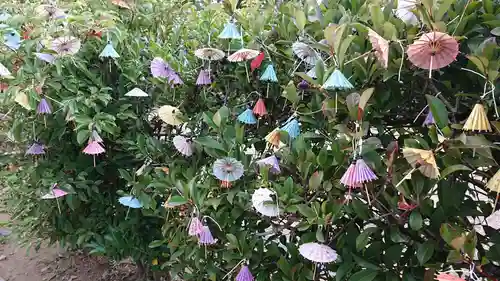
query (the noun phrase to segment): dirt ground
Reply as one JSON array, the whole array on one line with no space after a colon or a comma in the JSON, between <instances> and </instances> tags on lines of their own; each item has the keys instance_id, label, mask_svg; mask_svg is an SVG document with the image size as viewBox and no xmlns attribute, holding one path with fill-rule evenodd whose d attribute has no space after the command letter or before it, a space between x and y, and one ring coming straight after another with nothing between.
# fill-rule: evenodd
<instances>
[{"instance_id":1,"label":"dirt ground","mask_svg":"<svg viewBox=\"0 0 500 281\"><path fill-rule=\"evenodd\" d=\"M0 246L0 281L121 281L129 280L135 275L135 267L133 264L126 262L115 263L109 262L103 258L88 256L82 253L70 253L55 247L46 247L42 248L37 252L31 249L28 253L26 248L19 247L15 242L13 238L8 236L3 236ZM8 217L4 214L0 214L0 222L8 221ZM9 233L8 229L0 228L0 234Z\"/></svg>"}]
</instances>

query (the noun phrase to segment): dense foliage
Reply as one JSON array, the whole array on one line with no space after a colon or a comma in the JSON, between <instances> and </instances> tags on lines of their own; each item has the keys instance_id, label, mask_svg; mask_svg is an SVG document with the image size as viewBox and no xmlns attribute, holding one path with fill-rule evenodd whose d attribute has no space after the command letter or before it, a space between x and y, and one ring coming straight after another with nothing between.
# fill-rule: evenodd
<instances>
[{"instance_id":1,"label":"dense foliage","mask_svg":"<svg viewBox=\"0 0 500 281\"><path fill-rule=\"evenodd\" d=\"M23 150L2 173L2 181L18 235L24 242L48 240L115 259L130 257L148 269L165 271L184 280L221 280L227 273L232 280L240 268L230 271L244 259L257 280L432 280L434 272L475 267L477 276L491 280L500 277L500 233L487 224L496 194L484 186L498 170L499 121L492 121L491 133L463 132L462 127L477 102L483 104L490 120L497 119L494 97L498 85L500 5L492 0L414 0L415 22L404 22L393 14L397 1L372 0L308 1L228 1L217 4L151 0L138 1L128 10L106 1L88 0L58 4L69 16L57 18L39 14L38 3L0 4L1 9L13 17L2 17L2 32L8 34L15 30L24 37L17 51L2 45L0 61L13 75L2 79L1 105L7 114L2 122L7 138ZM454 36L461 50L453 64L432 72L415 67L407 58L406 49L424 33L434 30ZM232 63L224 59L210 63L213 83L206 87L194 85L200 69L209 66L193 54L196 49L209 46L224 50L226 55L243 47L263 51L266 57L260 67L252 71L249 63ZM397 185L412 169L400 148L432 149L441 175L435 180L416 170L410 178ZM339 181L358 152L379 178L362 188L350 190ZM74 36L82 42L76 55L57 57L53 65L37 58L35 52L44 52L51 41L60 36ZM298 246L307 242L319 242L334 248L340 257L333 263L316 266L298 253ZM232 157L244 164L244 175L228 186L213 176L212 167L217 158ZM261 186L276 191L280 215L271 219L255 211L250 197ZM218 243L199 247L197 238L187 235L188 224L193 213L204 219ZM295 56L291 46L296 40L309 44L322 59L315 65L316 80L305 74L312 68ZM151 76L150 65L155 56L165 59L185 83L172 87L166 79ZM271 148L264 138L277 127L282 127L292 115L300 121L300 135L294 139L282 130L280 148ZM390 42L387 70L376 58L368 37L368 27ZM257 125L244 125L235 118L248 107L252 108L261 96L269 114L260 119ZM162 105L173 105L181 110L184 124L176 126L164 124L153 112ZM336 68L355 86L352 90L331 90L320 88ZM82 153L94 129L104 140L105 153L94 157ZM194 154L186 158L173 147L172 138L180 134L193 138ZM243 40L217 39L231 15L243 33ZM258 168L255 161L274 154L280 159L281 174L270 173L268 168ZM131 209L119 204L119 197L130 194L139 200L143 208ZM40 199L54 185L70 194L56 200ZM278 83L266 82L259 79L270 63L275 67ZM36 140L46 147L45 156L23 155ZM108 40L112 43L120 58L99 58ZM36 108L44 96L52 108L52 114L36 114ZM146 98L124 96L136 86L149 94ZM422 126L428 104L436 123ZM18 97L27 97L28 105L21 106ZM297 87L305 79L308 87Z\"/></svg>"}]
</instances>

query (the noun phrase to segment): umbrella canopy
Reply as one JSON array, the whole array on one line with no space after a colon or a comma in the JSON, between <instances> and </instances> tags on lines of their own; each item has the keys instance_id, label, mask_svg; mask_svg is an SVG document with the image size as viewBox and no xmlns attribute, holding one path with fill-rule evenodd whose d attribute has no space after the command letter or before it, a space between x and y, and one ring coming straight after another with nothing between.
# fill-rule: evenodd
<instances>
[{"instance_id":1,"label":"umbrella canopy","mask_svg":"<svg viewBox=\"0 0 500 281\"><path fill-rule=\"evenodd\" d=\"M338 256L335 250L326 245L321 244L314 242L306 243L299 246L299 253L305 258L311 261L318 263L330 263L336 261Z\"/></svg>"},{"instance_id":2,"label":"umbrella canopy","mask_svg":"<svg viewBox=\"0 0 500 281\"><path fill-rule=\"evenodd\" d=\"M439 32L432 32L424 34L412 44L408 48L407 52L409 60L416 66L423 69L435 70L447 66L453 62L458 54L459 45L457 41L451 36L445 33Z\"/></svg>"},{"instance_id":3,"label":"umbrella canopy","mask_svg":"<svg viewBox=\"0 0 500 281\"><path fill-rule=\"evenodd\" d=\"M413 148L403 148L403 154L405 158L413 168L416 168L419 164L418 168L423 175L430 178L434 179L438 178L440 174L436 163L433 151L429 150L425 150Z\"/></svg>"}]
</instances>

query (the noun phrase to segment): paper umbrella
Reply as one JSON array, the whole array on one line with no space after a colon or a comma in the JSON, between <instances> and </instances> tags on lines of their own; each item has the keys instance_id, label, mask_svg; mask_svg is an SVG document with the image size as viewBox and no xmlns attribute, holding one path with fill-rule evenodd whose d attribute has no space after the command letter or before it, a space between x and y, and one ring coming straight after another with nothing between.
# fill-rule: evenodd
<instances>
[{"instance_id":1,"label":"paper umbrella","mask_svg":"<svg viewBox=\"0 0 500 281\"><path fill-rule=\"evenodd\" d=\"M218 38L223 39L239 39L242 37L238 29L234 23L231 20L227 22L223 30L218 37Z\"/></svg>"},{"instance_id":2,"label":"paper umbrella","mask_svg":"<svg viewBox=\"0 0 500 281\"><path fill-rule=\"evenodd\" d=\"M182 114L178 108L168 105L164 105L159 108L157 113L160 119L167 124L175 126L185 123L181 120Z\"/></svg>"},{"instance_id":3,"label":"paper umbrella","mask_svg":"<svg viewBox=\"0 0 500 281\"><path fill-rule=\"evenodd\" d=\"M106 45L105 47L99 55L99 57L104 58L119 58L120 56L116 51L113 46L110 40Z\"/></svg>"},{"instance_id":4,"label":"paper umbrella","mask_svg":"<svg viewBox=\"0 0 500 281\"><path fill-rule=\"evenodd\" d=\"M384 68L388 69L389 51L389 42L374 31L372 29L368 29L368 38L370 42L372 45L373 50L375 51L375 55L380 62Z\"/></svg>"},{"instance_id":5,"label":"paper umbrella","mask_svg":"<svg viewBox=\"0 0 500 281\"><path fill-rule=\"evenodd\" d=\"M202 233L203 231L203 225L199 219L199 218L195 216L191 218L188 229L188 235L192 236L196 236Z\"/></svg>"},{"instance_id":6,"label":"paper umbrella","mask_svg":"<svg viewBox=\"0 0 500 281\"><path fill-rule=\"evenodd\" d=\"M259 54L259 51L251 49L247 49L243 48L243 49L238 50L232 54L228 57L228 61L233 62L240 62L256 58Z\"/></svg>"},{"instance_id":7,"label":"paper umbrella","mask_svg":"<svg viewBox=\"0 0 500 281\"><path fill-rule=\"evenodd\" d=\"M196 83L196 85L202 86L204 85L208 85L212 84L212 82L210 76L210 72L209 70L201 69L198 76Z\"/></svg>"},{"instance_id":8,"label":"paper umbrella","mask_svg":"<svg viewBox=\"0 0 500 281\"><path fill-rule=\"evenodd\" d=\"M266 68L264 72L261 76L260 79L261 81L274 82L278 82L278 81L274 68L275 67L271 64L269 64Z\"/></svg>"},{"instance_id":9,"label":"paper umbrella","mask_svg":"<svg viewBox=\"0 0 500 281\"><path fill-rule=\"evenodd\" d=\"M265 216L274 217L279 215L279 209L277 203L273 199L272 195L276 193L269 189L265 188L259 188L253 193L251 201L253 206L257 212Z\"/></svg>"},{"instance_id":10,"label":"paper umbrella","mask_svg":"<svg viewBox=\"0 0 500 281\"><path fill-rule=\"evenodd\" d=\"M201 49L197 49L194 53L196 57L201 58L199 59L207 60L211 61L220 60L225 57L225 55L223 51L215 48L202 48Z\"/></svg>"},{"instance_id":11,"label":"paper umbrella","mask_svg":"<svg viewBox=\"0 0 500 281\"><path fill-rule=\"evenodd\" d=\"M317 79L317 77L315 67L311 68L306 74L308 76L312 78L313 79Z\"/></svg>"},{"instance_id":12,"label":"paper umbrella","mask_svg":"<svg viewBox=\"0 0 500 281\"><path fill-rule=\"evenodd\" d=\"M305 43L301 42L296 42L292 44L292 50L295 55L302 61L308 64L309 65L316 65L317 60L318 61L319 57L315 50L310 46Z\"/></svg>"},{"instance_id":13,"label":"paper umbrella","mask_svg":"<svg viewBox=\"0 0 500 281\"><path fill-rule=\"evenodd\" d=\"M130 4L129 5L128 1L124 0L111 0L111 3L121 8L130 9L132 8Z\"/></svg>"},{"instance_id":14,"label":"paper umbrella","mask_svg":"<svg viewBox=\"0 0 500 281\"><path fill-rule=\"evenodd\" d=\"M70 36L62 36L64 37L59 37L52 41L50 49L54 51L59 55L61 56L72 55L76 54L80 49L81 45L81 41L77 38Z\"/></svg>"},{"instance_id":15,"label":"paper umbrella","mask_svg":"<svg viewBox=\"0 0 500 281\"><path fill-rule=\"evenodd\" d=\"M34 53L37 58L48 63L53 64L55 60L55 56L51 54L45 53Z\"/></svg>"},{"instance_id":16,"label":"paper umbrella","mask_svg":"<svg viewBox=\"0 0 500 281\"><path fill-rule=\"evenodd\" d=\"M238 180L243 175L244 171L244 167L242 163L235 159L230 157L220 159L216 160L213 165L213 173L219 180L232 182Z\"/></svg>"},{"instance_id":17,"label":"paper umbrella","mask_svg":"<svg viewBox=\"0 0 500 281\"><path fill-rule=\"evenodd\" d=\"M362 185L359 181L358 183L355 173L356 170L355 163L351 163L347 170L346 171L343 175L340 180L341 183L349 188L349 189L354 188L361 187Z\"/></svg>"},{"instance_id":18,"label":"paper umbrella","mask_svg":"<svg viewBox=\"0 0 500 281\"><path fill-rule=\"evenodd\" d=\"M0 77L6 78L10 78L11 77L11 73L4 65L0 63Z\"/></svg>"},{"instance_id":19,"label":"paper umbrella","mask_svg":"<svg viewBox=\"0 0 500 281\"><path fill-rule=\"evenodd\" d=\"M255 162L260 167L267 166L269 167L269 171L274 174L279 174L281 171L279 164L279 160L277 159L275 155L271 155L271 156L264 158Z\"/></svg>"},{"instance_id":20,"label":"paper umbrella","mask_svg":"<svg viewBox=\"0 0 500 281\"><path fill-rule=\"evenodd\" d=\"M142 205L138 199L133 197L134 196L124 196L119 198L119 203L127 207L136 209L138 208L142 208Z\"/></svg>"},{"instance_id":21,"label":"paper umbrella","mask_svg":"<svg viewBox=\"0 0 500 281\"><path fill-rule=\"evenodd\" d=\"M50 106L45 98L41 98L41 99L37 107L37 113L40 114L48 114L52 113Z\"/></svg>"},{"instance_id":22,"label":"paper umbrella","mask_svg":"<svg viewBox=\"0 0 500 281\"><path fill-rule=\"evenodd\" d=\"M61 197L62 197L68 194L66 191L57 188L53 188L52 190L45 194L40 198L45 199L55 199Z\"/></svg>"},{"instance_id":23,"label":"paper umbrella","mask_svg":"<svg viewBox=\"0 0 500 281\"><path fill-rule=\"evenodd\" d=\"M264 100L261 98L259 98L256 103L252 111L253 111L253 113L259 117L262 117L268 114L265 105Z\"/></svg>"},{"instance_id":24,"label":"paper umbrella","mask_svg":"<svg viewBox=\"0 0 500 281\"><path fill-rule=\"evenodd\" d=\"M280 129L278 128L276 128L267 135L266 135L265 139L268 143L277 148L280 147L281 142L280 139Z\"/></svg>"},{"instance_id":25,"label":"paper umbrella","mask_svg":"<svg viewBox=\"0 0 500 281\"><path fill-rule=\"evenodd\" d=\"M423 123L423 126L429 126L435 124L435 120L434 119L431 111L429 110Z\"/></svg>"},{"instance_id":26,"label":"paper umbrella","mask_svg":"<svg viewBox=\"0 0 500 281\"><path fill-rule=\"evenodd\" d=\"M244 111L237 117L238 121L239 121L245 124L256 124L257 122L257 120L253 113L252 109L248 108Z\"/></svg>"},{"instance_id":27,"label":"paper umbrella","mask_svg":"<svg viewBox=\"0 0 500 281\"><path fill-rule=\"evenodd\" d=\"M178 135L173 138L173 142L174 146L178 152L185 156L191 156L193 153L193 149L192 142L191 140L179 135Z\"/></svg>"},{"instance_id":28,"label":"paper umbrella","mask_svg":"<svg viewBox=\"0 0 500 281\"><path fill-rule=\"evenodd\" d=\"M329 90L333 90L337 89L344 90L353 89L354 87L341 72L337 69L335 69L331 74L327 80L322 86L323 89Z\"/></svg>"},{"instance_id":29,"label":"paper umbrella","mask_svg":"<svg viewBox=\"0 0 500 281\"><path fill-rule=\"evenodd\" d=\"M333 249L326 245L321 244L314 242L308 242L310 243L305 243L299 246L299 253L305 258L316 263L330 263L336 261L338 257L337 252Z\"/></svg>"},{"instance_id":30,"label":"paper umbrella","mask_svg":"<svg viewBox=\"0 0 500 281\"><path fill-rule=\"evenodd\" d=\"M96 166L95 157L95 155L97 155L101 154L105 152L105 150L96 140L89 142L87 146L84 148L83 153L89 155L93 155L93 161L94 167Z\"/></svg>"},{"instance_id":31,"label":"paper umbrella","mask_svg":"<svg viewBox=\"0 0 500 281\"><path fill-rule=\"evenodd\" d=\"M252 71L260 67L265 57L265 53L264 52L260 52L258 56L253 59L250 65Z\"/></svg>"},{"instance_id":32,"label":"paper umbrella","mask_svg":"<svg viewBox=\"0 0 500 281\"><path fill-rule=\"evenodd\" d=\"M429 77L431 77L432 70L438 69L447 66L453 62L458 54L459 50L458 42L451 36L445 33L439 32L424 33L418 40L409 46L407 51L408 59L416 66L420 68L429 70Z\"/></svg>"},{"instance_id":33,"label":"paper umbrella","mask_svg":"<svg viewBox=\"0 0 500 281\"><path fill-rule=\"evenodd\" d=\"M125 94L125 96L132 97L148 97L149 95L147 93L140 89L136 87L137 88L134 88Z\"/></svg>"},{"instance_id":34,"label":"paper umbrella","mask_svg":"<svg viewBox=\"0 0 500 281\"><path fill-rule=\"evenodd\" d=\"M4 41L4 44L8 47L13 50L17 50L20 48L21 44L21 38L20 34L16 31L15 30L11 30L7 32L6 32L3 37Z\"/></svg>"},{"instance_id":35,"label":"paper umbrella","mask_svg":"<svg viewBox=\"0 0 500 281\"><path fill-rule=\"evenodd\" d=\"M26 155L41 155L45 154L44 146L39 142L35 141L28 149L25 154Z\"/></svg>"},{"instance_id":36,"label":"paper umbrella","mask_svg":"<svg viewBox=\"0 0 500 281\"><path fill-rule=\"evenodd\" d=\"M253 281L254 279L254 277L250 271L248 267L249 266L243 265L240 270L235 279L237 281Z\"/></svg>"},{"instance_id":37,"label":"paper umbrella","mask_svg":"<svg viewBox=\"0 0 500 281\"><path fill-rule=\"evenodd\" d=\"M433 151L429 150L425 150L413 148L403 148L402 152L404 156L409 163L414 169L412 170L418 169L425 176L434 179L438 178L440 175L435 159Z\"/></svg>"},{"instance_id":38,"label":"paper umbrella","mask_svg":"<svg viewBox=\"0 0 500 281\"><path fill-rule=\"evenodd\" d=\"M465 279L461 278L458 276L453 275L446 273L440 273L436 275L435 280L440 281L466 281Z\"/></svg>"},{"instance_id":39,"label":"paper umbrella","mask_svg":"<svg viewBox=\"0 0 500 281\"><path fill-rule=\"evenodd\" d=\"M152 60L150 67L151 73L153 77L167 78L171 78L170 77L174 71L173 70L162 58L156 57Z\"/></svg>"},{"instance_id":40,"label":"paper umbrella","mask_svg":"<svg viewBox=\"0 0 500 281\"><path fill-rule=\"evenodd\" d=\"M201 231L202 232L198 234L198 243L201 245L211 245L216 243L215 239L214 239L212 234L208 226L203 226Z\"/></svg>"},{"instance_id":41,"label":"paper umbrella","mask_svg":"<svg viewBox=\"0 0 500 281\"><path fill-rule=\"evenodd\" d=\"M296 118L290 118L285 124L281 129L282 130L288 133L289 137L292 139L294 139L300 135L300 126Z\"/></svg>"},{"instance_id":42,"label":"paper umbrella","mask_svg":"<svg viewBox=\"0 0 500 281\"><path fill-rule=\"evenodd\" d=\"M63 10L53 5L47 4L43 4L38 6L35 10L35 11L39 16L51 19L59 19L67 17Z\"/></svg>"},{"instance_id":43,"label":"paper umbrella","mask_svg":"<svg viewBox=\"0 0 500 281\"><path fill-rule=\"evenodd\" d=\"M92 131L91 135L89 139L89 143L93 141L100 143L103 143L103 139L101 138L96 129L92 129Z\"/></svg>"},{"instance_id":44,"label":"paper umbrella","mask_svg":"<svg viewBox=\"0 0 500 281\"><path fill-rule=\"evenodd\" d=\"M480 131L491 132L492 130L490 123L487 116L484 108L482 104L478 103L474 106L474 107L471 113L467 119L462 129L465 131Z\"/></svg>"}]
</instances>

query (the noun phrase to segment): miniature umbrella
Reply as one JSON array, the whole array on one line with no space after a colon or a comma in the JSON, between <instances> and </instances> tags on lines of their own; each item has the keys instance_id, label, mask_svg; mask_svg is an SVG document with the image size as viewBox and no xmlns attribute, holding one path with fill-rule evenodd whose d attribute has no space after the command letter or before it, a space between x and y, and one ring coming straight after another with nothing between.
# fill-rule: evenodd
<instances>
[{"instance_id":1,"label":"miniature umbrella","mask_svg":"<svg viewBox=\"0 0 500 281\"><path fill-rule=\"evenodd\" d=\"M319 57L315 50L310 46L302 42L296 42L292 44L292 50L295 55L302 61L310 65L315 65Z\"/></svg>"},{"instance_id":2,"label":"miniature umbrella","mask_svg":"<svg viewBox=\"0 0 500 281\"><path fill-rule=\"evenodd\" d=\"M280 132L279 134L280 129L278 128L276 128L267 135L266 135L265 139L267 142L275 147L279 147L281 142L280 141Z\"/></svg>"},{"instance_id":3,"label":"miniature umbrella","mask_svg":"<svg viewBox=\"0 0 500 281\"><path fill-rule=\"evenodd\" d=\"M199 86L208 85L212 84L211 77L210 79L210 74L209 70L207 70L201 69L198 76L196 83L196 85L201 85Z\"/></svg>"},{"instance_id":4,"label":"miniature umbrella","mask_svg":"<svg viewBox=\"0 0 500 281\"><path fill-rule=\"evenodd\" d=\"M196 236L201 234L203 231L203 225L199 219L199 218L195 216L193 217L192 217L189 224L188 235L192 236Z\"/></svg>"},{"instance_id":5,"label":"miniature umbrella","mask_svg":"<svg viewBox=\"0 0 500 281\"><path fill-rule=\"evenodd\" d=\"M337 69L335 69L324 84L323 83L322 88L328 90L332 90L336 89L345 90L354 88L354 87L341 72Z\"/></svg>"},{"instance_id":6,"label":"miniature umbrella","mask_svg":"<svg viewBox=\"0 0 500 281\"><path fill-rule=\"evenodd\" d=\"M90 139L89 137L89 142L95 141L99 143L103 143L103 140L98 133L97 130L93 129L91 135Z\"/></svg>"},{"instance_id":7,"label":"miniature umbrella","mask_svg":"<svg viewBox=\"0 0 500 281\"><path fill-rule=\"evenodd\" d=\"M436 275L435 280L442 281L465 281L465 279L446 273L440 273Z\"/></svg>"},{"instance_id":8,"label":"miniature umbrella","mask_svg":"<svg viewBox=\"0 0 500 281\"><path fill-rule=\"evenodd\" d=\"M356 178L356 182L358 183L362 183L371 182L378 179L378 178L368 165L366 163L363 159L359 158L361 159L356 160L355 167L355 171L354 171Z\"/></svg>"},{"instance_id":9,"label":"miniature umbrella","mask_svg":"<svg viewBox=\"0 0 500 281\"><path fill-rule=\"evenodd\" d=\"M279 209L277 203L273 200L272 196L276 193L269 189L265 188L258 188L254 193L251 200L253 206L257 212L265 216L274 217L279 215Z\"/></svg>"},{"instance_id":10,"label":"miniature umbrella","mask_svg":"<svg viewBox=\"0 0 500 281\"><path fill-rule=\"evenodd\" d=\"M265 53L264 52L260 52L260 54L252 60L251 65L250 63L251 71L253 71L260 67L265 57Z\"/></svg>"},{"instance_id":11,"label":"miniature umbrella","mask_svg":"<svg viewBox=\"0 0 500 281\"><path fill-rule=\"evenodd\" d=\"M213 174L220 180L232 182L238 180L242 176L244 171L244 167L242 163L235 159L230 157L220 159L216 160L213 165Z\"/></svg>"},{"instance_id":12,"label":"miniature umbrella","mask_svg":"<svg viewBox=\"0 0 500 281\"><path fill-rule=\"evenodd\" d=\"M21 38L20 34L16 31L14 30L12 30L3 35L4 40L4 44L8 47L13 50L17 50L20 48L21 44Z\"/></svg>"},{"instance_id":13,"label":"miniature umbrella","mask_svg":"<svg viewBox=\"0 0 500 281\"><path fill-rule=\"evenodd\" d=\"M388 69L389 49L389 42L374 31L372 29L368 29L368 38L375 52L375 55L380 62L384 68Z\"/></svg>"},{"instance_id":14,"label":"miniature umbrella","mask_svg":"<svg viewBox=\"0 0 500 281\"><path fill-rule=\"evenodd\" d=\"M433 151L429 150L425 150L413 148L403 148L403 154L406 159L409 163L414 169L407 176L413 172L414 170L419 169L423 175L432 179L438 178L440 174L435 160Z\"/></svg>"},{"instance_id":15,"label":"miniature umbrella","mask_svg":"<svg viewBox=\"0 0 500 281\"><path fill-rule=\"evenodd\" d=\"M435 124L435 120L434 119L431 111L429 110L428 114L427 114L425 119L423 123L423 126L427 126Z\"/></svg>"},{"instance_id":16,"label":"miniature umbrella","mask_svg":"<svg viewBox=\"0 0 500 281\"><path fill-rule=\"evenodd\" d=\"M61 56L72 55L76 54L79 50L81 46L81 44L80 40L74 37L70 36L62 36L64 37L59 37L52 41L50 49L54 51L59 55Z\"/></svg>"},{"instance_id":17,"label":"miniature umbrella","mask_svg":"<svg viewBox=\"0 0 500 281\"><path fill-rule=\"evenodd\" d=\"M147 93L140 89L136 87L137 88L134 88L125 94L125 96L132 97L148 97L149 95Z\"/></svg>"},{"instance_id":18,"label":"miniature umbrella","mask_svg":"<svg viewBox=\"0 0 500 281\"><path fill-rule=\"evenodd\" d=\"M484 108L482 104L478 103L477 103L474 107L471 113L467 119L463 127L464 132L465 131L482 131L491 132L492 130L490 123L487 116Z\"/></svg>"},{"instance_id":19,"label":"miniature umbrella","mask_svg":"<svg viewBox=\"0 0 500 281\"><path fill-rule=\"evenodd\" d=\"M123 0L111 0L112 4L113 4L121 8L130 9L131 9L131 5L127 2L129 1Z\"/></svg>"},{"instance_id":20,"label":"miniature umbrella","mask_svg":"<svg viewBox=\"0 0 500 281\"><path fill-rule=\"evenodd\" d=\"M277 174L278 174L281 172L279 164L279 160L277 159L275 155L273 155L257 161L256 162L259 167L266 166L270 167L269 171L272 173Z\"/></svg>"},{"instance_id":21,"label":"miniature umbrella","mask_svg":"<svg viewBox=\"0 0 500 281\"><path fill-rule=\"evenodd\" d=\"M0 63L0 77L6 78L10 78L11 77L11 73L4 65Z\"/></svg>"},{"instance_id":22,"label":"miniature umbrella","mask_svg":"<svg viewBox=\"0 0 500 281\"><path fill-rule=\"evenodd\" d=\"M231 21L230 21L228 22L227 22L223 30L219 36L217 36L221 39L239 39L242 37L238 29L235 24Z\"/></svg>"},{"instance_id":23,"label":"miniature umbrella","mask_svg":"<svg viewBox=\"0 0 500 281\"><path fill-rule=\"evenodd\" d=\"M431 32L424 34L412 44L408 48L407 52L409 60L416 66L420 68L429 70L429 78L431 78L432 70L442 68L452 63L458 54L459 50L458 42L451 36L445 33L437 32Z\"/></svg>"},{"instance_id":24,"label":"miniature umbrella","mask_svg":"<svg viewBox=\"0 0 500 281\"><path fill-rule=\"evenodd\" d=\"M245 48L241 49L232 54L228 57L228 61L233 62L240 62L256 58L259 54L259 51L250 49L246 49Z\"/></svg>"},{"instance_id":25,"label":"miniature umbrella","mask_svg":"<svg viewBox=\"0 0 500 281\"><path fill-rule=\"evenodd\" d=\"M174 146L178 152L185 156L191 156L193 153L193 149L191 140L179 135L178 135L173 138L173 142Z\"/></svg>"},{"instance_id":26,"label":"miniature umbrella","mask_svg":"<svg viewBox=\"0 0 500 281\"><path fill-rule=\"evenodd\" d=\"M50 106L45 98L41 98L41 99L37 107L37 113L42 114L48 114L52 113Z\"/></svg>"},{"instance_id":27,"label":"miniature umbrella","mask_svg":"<svg viewBox=\"0 0 500 281\"><path fill-rule=\"evenodd\" d=\"M110 40L106 45L105 47L99 55L99 57L104 58L119 58L120 56L116 51L113 46Z\"/></svg>"},{"instance_id":28,"label":"miniature umbrella","mask_svg":"<svg viewBox=\"0 0 500 281\"><path fill-rule=\"evenodd\" d=\"M201 59L206 60L212 61L217 60L221 60L225 55L223 51L215 48L201 48L194 51L195 56Z\"/></svg>"},{"instance_id":29,"label":"miniature umbrella","mask_svg":"<svg viewBox=\"0 0 500 281\"><path fill-rule=\"evenodd\" d=\"M140 201L132 196L124 196L119 198L119 203L127 207L136 209L138 208L142 208L142 205Z\"/></svg>"},{"instance_id":30,"label":"miniature umbrella","mask_svg":"<svg viewBox=\"0 0 500 281\"><path fill-rule=\"evenodd\" d=\"M236 277L236 281L253 281L254 279L254 278L248 267L249 266L243 265L240 270Z\"/></svg>"},{"instance_id":31,"label":"miniature umbrella","mask_svg":"<svg viewBox=\"0 0 500 281\"><path fill-rule=\"evenodd\" d=\"M158 115L161 120L170 125L176 126L185 123L180 119L182 116L182 114L178 108L168 105L164 105L158 109Z\"/></svg>"},{"instance_id":32,"label":"miniature umbrella","mask_svg":"<svg viewBox=\"0 0 500 281\"><path fill-rule=\"evenodd\" d=\"M55 59L54 55L46 53L34 53L37 58L48 63L53 64L55 60Z\"/></svg>"},{"instance_id":33,"label":"miniature umbrella","mask_svg":"<svg viewBox=\"0 0 500 281\"><path fill-rule=\"evenodd\" d=\"M201 231L202 232L198 234L198 241L199 245L211 245L216 243L215 239L214 239L210 230L208 226L203 226Z\"/></svg>"},{"instance_id":34,"label":"miniature umbrella","mask_svg":"<svg viewBox=\"0 0 500 281\"><path fill-rule=\"evenodd\" d=\"M268 114L265 105L264 100L261 98L259 98L256 103L253 109L253 113L258 116L261 117L262 117Z\"/></svg>"},{"instance_id":35,"label":"miniature umbrella","mask_svg":"<svg viewBox=\"0 0 500 281\"><path fill-rule=\"evenodd\" d=\"M257 122L257 120L253 113L253 111L249 108L248 108L244 111L237 117L238 121L239 121L245 124L256 124Z\"/></svg>"},{"instance_id":36,"label":"miniature umbrella","mask_svg":"<svg viewBox=\"0 0 500 281\"><path fill-rule=\"evenodd\" d=\"M305 258L316 263L330 263L336 261L338 256L335 250L326 245L321 244L314 242L306 243L299 246L299 253Z\"/></svg>"},{"instance_id":37,"label":"miniature umbrella","mask_svg":"<svg viewBox=\"0 0 500 281\"><path fill-rule=\"evenodd\" d=\"M153 77L168 78L171 76L174 71L173 70L162 58L156 57L152 60L150 68Z\"/></svg>"},{"instance_id":38,"label":"miniature umbrella","mask_svg":"<svg viewBox=\"0 0 500 281\"><path fill-rule=\"evenodd\" d=\"M67 17L63 10L53 5L47 4L43 4L38 6L35 10L35 11L39 16L51 19L59 19Z\"/></svg>"},{"instance_id":39,"label":"miniature umbrella","mask_svg":"<svg viewBox=\"0 0 500 281\"><path fill-rule=\"evenodd\" d=\"M272 64L269 64L266 68L264 72L261 76L260 79L261 81L272 82L278 82L278 81L274 68Z\"/></svg>"},{"instance_id":40,"label":"miniature umbrella","mask_svg":"<svg viewBox=\"0 0 500 281\"><path fill-rule=\"evenodd\" d=\"M306 74L308 76L312 78L313 79L317 79L317 77L315 67L311 68Z\"/></svg>"},{"instance_id":41,"label":"miniature umbrella","mask_svg":"<svg viewBox=\"0 0 500 281\"><path fill-rule=\"evenodd\" d=\"M105 150L96 140L89 142L88 144L83 151L83 153L89 155L93 155L93 161L94 167L96 166L95 157L95 155L97 155L101 154L105 152Z\"/></svg>"},{"instance_id":42,"label":"miniature umbrella","mask_svg":"<svg viewBox=\"0 0 500 281\"><path fill-rule=\"evenodd\" d=\"M55 199L61 197L62 197L68 194L66 191L57 188L53 188L51 191L45 194L40 198L45 199Z\"/></svg>"},{"instance_id":43,"label":"miniature umbrella","mask_svg":"<svg viewBox=\"0 0 500 281\"><path fill-rule=\"evenodd\" d=\"M292 117L288 120L287 121L283 127L281 127L281 130L286 131L291 139L294 139L300 135L300 126L297 120L297 119Z\"/></svg>"},{"instance_id":44,"label":"miniature umbrella","mask_svg":"<svg viewBox=\"0 0 500 281\"><path fill-rule=\"evenodd\" d=\"M41 155L45 154L44 146L39 142L35 141L28 149L25 154L26 155Z\"/></svg>"}]
</instances>

